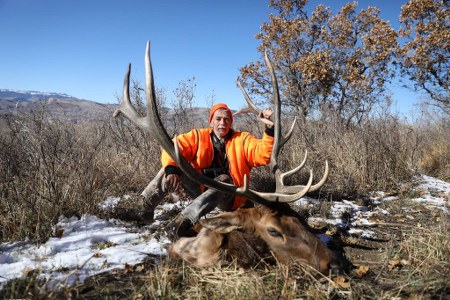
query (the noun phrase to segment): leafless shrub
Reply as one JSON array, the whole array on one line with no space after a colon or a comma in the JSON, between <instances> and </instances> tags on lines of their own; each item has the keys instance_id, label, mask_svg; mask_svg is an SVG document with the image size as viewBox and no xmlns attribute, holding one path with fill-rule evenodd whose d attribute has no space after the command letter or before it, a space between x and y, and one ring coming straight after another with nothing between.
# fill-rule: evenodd
<instances>
[{"instance_id":1,"label":"leafless shrub","mask_svg":"<svg viewBox=\"0 0 450 300\"><path fill-rule=\"evenodd\" d=\"M175 98L172 99L171 104L173 111L173 129L175 134L179 134L191 130L194 126L194 121L190 114L192 113L193 106L196 86L195 81L195 77L180 81L177 88L175 89L174 94Z\"/></svg>"},{"instance_id":2,"label":"leafless shrub","mask_svg":"<svg viewBox=\"0 0 450 300\"><path fill-rule=\"evenodd\" d=\"M95 205L103 195L96 186L101 178L102 171L98 164L98 158L106 136L105 127L100 125L90 132L75 124L69 124L50 117L44 106L42 108L31 113L17 114L7 118L7 133L3 134L1 141L0 162L3 171L0 178L1 204L1 224L0 240L13 239L28 236L38 240L46 238L51 231L51 225L62 214L78 214L93 210Z\"/></svg>"},{"instance_id":3,"label":"leafless shrub","mask_svg":"<svg viewBox=\"0 0 450 300\"><path fill-rule=\"evenodd\" d=\"M98 203L105 200L107 196L138 192L142 190L160 168L160 148L149 135L122 118L112 118L112 113L104 119L93 122L74 123L65 119L63 114L51 114L46 107L42 107L23 114L18 111L13 114L1 116L3 125L0 141L0 166L3 170L0 174L0 193L1 197L0 208L0 241L23 239L27 237L37 241L44 240L52 234L52 226L61 215L71 216L86 213L97 213ZM141 90L138 82L134 81L132 87L132 98L143 113L145 109L142 100ZM165 91L158 88L160 106L164 108ZM167 110L162 110L162 119L167 121Z\"/></svg>"},{"instance_id":4,"label":"leafless shrub","mask_svg":"<svg viewBox=\"0 0 450 300\"><path fill-rule=\"evenodd\" d=\"M444 180L450 180L450 117L446 116L437 118L434 118L427 113L425 119L419 120L416 123L414 127L414 134L417 138L417 143L421 143L416 156L416 168L425 174L438 177Z\"/></svg>"},{"instance_id":5,"label":"leafless shrub","mask_svg":"<svg viewBox=\"0 0 450 300\"><path fill-rule=\"evenodd\" d=\"M103 168L108 175L107 177L110 193L116 195L124 194L132 192L138 192L143 189L160 167L160 149L149 134L141 130L123 118L114 118L109 121L108 134L108 145L111 149L105 152L102 161Z\"/></svg>"},{"instance_id":6,"label":"leafless shrub","mask_svg":"<svg viewBox=\"0 0 450 300\"><path fill-rule=\"evenodd\" d=\"M415 174L421 173L447 180L450 178L450 126L449 119L440 115L436 119L430 113L424 113L417 119L408 121L390 113L382 112L371 116L358 125L350 127L343 126L339 120L333 119L313 121L298 124L299 128L294 131L296 137L292 139L292 146L286 149L290 152L285 153L287 170L290 162L299 161L305 150L308 150L310 157L308 161L315 170L322 168L314 162L329 160L331 168L329 183L323 187L323 192L348 196L364 195L371 190L379 190L390 191L398 189L400 183L407 181ZM294 177L295 181L303 179Z\"/></svg>"},{"instance_id":7,"label":"leafless shrub","mask_svg":"<svg viewBox=\"0 0 450 300\"><path fill-rule=\"evenodd\" d=\"M388 190L396 189L399 182L409 179L413 173L410 158L412 149L408 147L409 139L409 132L399 118L393 115L384 113L369 118L357 125L351 126L342 123L339 118L328 117L304 122L298 122L293 137L283 151L282 158L279 163L282 169L287 171L295 167L300 162L307 151L309 158L305 170L312 168L317 174L325 167L319 162L329 161L331 170L328 183L323 187L321 192L327 195L334 195L340 197L352 197L366 194L373 189ZM266 182L261 185L267 187L268 171L254 170L253 181ZM286 180L298 183L307 181L308 172L301 172Z\"/></svg>"}]
</instances>

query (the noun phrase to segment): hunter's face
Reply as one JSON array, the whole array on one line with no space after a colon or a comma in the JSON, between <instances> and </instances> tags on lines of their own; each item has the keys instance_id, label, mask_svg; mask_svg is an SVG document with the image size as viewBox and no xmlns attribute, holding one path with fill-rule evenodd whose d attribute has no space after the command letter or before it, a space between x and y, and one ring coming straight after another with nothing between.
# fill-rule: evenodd
<instances>
[{"instance_id":1,"label":"hunter's face","mask_svg":"<svg viewBox=\"0 0 450 300\"><path fill-rule=\"evenodd\" d=\"M224 138L228 133L231 127L231 120L228 111L224 109L218 109L218 110L214 112L214 114L210 123L211 128L213 128L213 130L216 136L220 138Z\"/></svg>"}]
</instances>

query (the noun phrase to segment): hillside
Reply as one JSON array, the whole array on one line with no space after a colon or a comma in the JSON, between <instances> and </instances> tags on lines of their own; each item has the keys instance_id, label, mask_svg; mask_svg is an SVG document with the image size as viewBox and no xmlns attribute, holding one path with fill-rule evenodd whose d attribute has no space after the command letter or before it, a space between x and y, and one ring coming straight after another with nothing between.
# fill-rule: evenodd
<instances>
[{"instance_id":1,"label":"hillside","mask_svg":"<svg viewBox=\"0 0 450 300\"><path fill-rule=\"evenodd\" d=\"M29 112L35 110L46 109L46 111L51 118L58 118L59 120L77 123L99 120L104 120L106 116L110 116L118 104L103 104L93 101L81 99L62 93L12 90L4 89L0 89L0 116L14 113L15 112ZM183 113L182 119L185 118L196 127L203 127L208 126L207 121L207 117L210 109L202 107L195 107ZM165 108L161 110L164 114L163 118L167 125L170 126L174 125L175 113L172 109ZM242 117L238 116L235 121L239 121Z\"/></svg>"},{"instance_id":2,"label":"hillside","mask_svg":"<svg viewBox=\"0 0 450 300\"><path fill-rule=\"evenodd\" d=\"M111 113L115 105L111 104L102 104L92 101L77 98L66 94L31 91L23 91L0 89L0 115L9 114L15 112L28 112L34 110L45 108L52 118L59 118L66 121L75 122L89 121L101 119L107 114Z\"/></svg>"}]
</instances>

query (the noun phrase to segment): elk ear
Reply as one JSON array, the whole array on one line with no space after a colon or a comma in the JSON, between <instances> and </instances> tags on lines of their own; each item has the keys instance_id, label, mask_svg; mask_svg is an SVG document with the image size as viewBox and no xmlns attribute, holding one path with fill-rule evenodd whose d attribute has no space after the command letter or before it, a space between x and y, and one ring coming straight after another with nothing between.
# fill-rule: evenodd
<instances>
[{"instance_id":1,"label":"elk ear","mask_svg":"<svg viewBox=\"0 0 450 300\"><path fill-rule=\"evenodd\" d=\"M242 228L241 224L240 226L239 218L238 218L232 214L226 214L228 215L223 214L225 215L221 215L214 217L210 218L199 221L201 225L205 228L213 231L216 232L224 234L232 231L237 230Z\"/></svg>"}]
</instances>

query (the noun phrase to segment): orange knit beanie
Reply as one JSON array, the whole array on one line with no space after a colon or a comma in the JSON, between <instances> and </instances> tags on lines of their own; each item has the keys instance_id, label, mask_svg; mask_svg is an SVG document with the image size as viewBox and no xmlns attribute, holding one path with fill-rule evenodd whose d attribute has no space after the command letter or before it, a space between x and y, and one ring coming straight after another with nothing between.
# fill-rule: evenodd
<instances>
[{"instance_id":1,"label":"orange knit beanie","mask_svg":"<svg viewBox=\"0 0 450 300\"><path fill-rule=\"evenodd\" d=\"M209 123L211 123L211 121L215 112L219 109L223 109L227 110L230 118L231 124L233 123L233 115L231 111L226 104L222 103L219 103L211 107L210 112L209 119Z\"/></svg>"}]
</instances>

